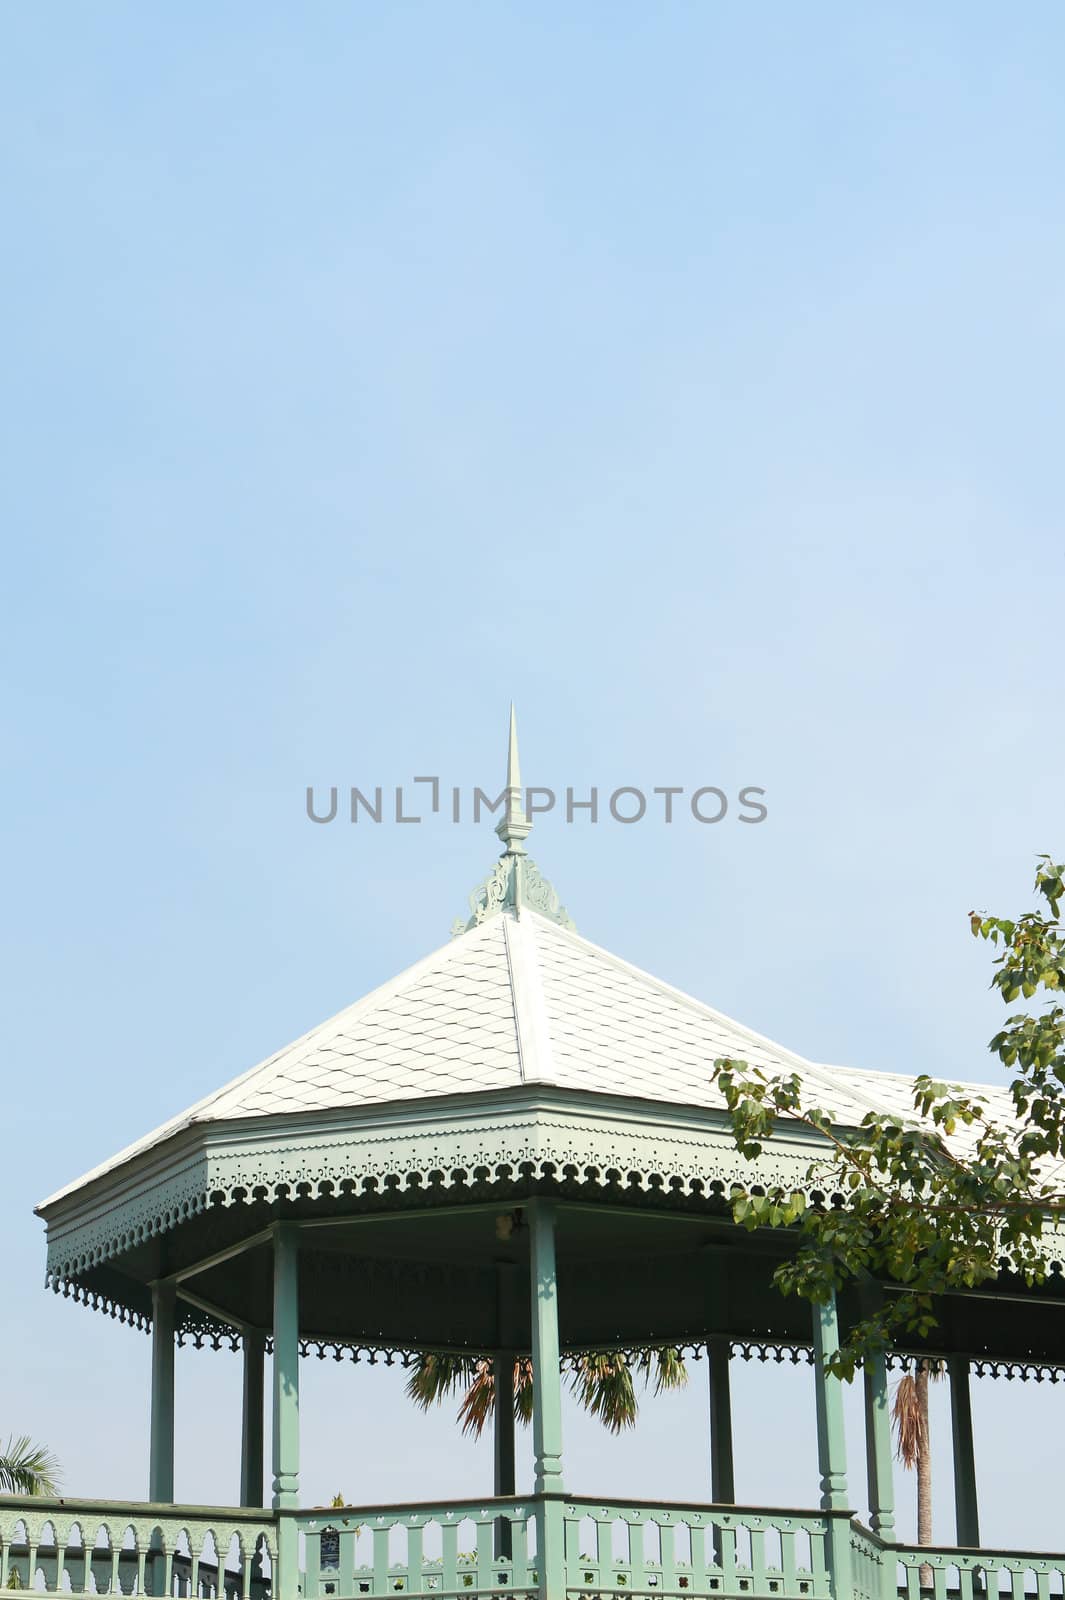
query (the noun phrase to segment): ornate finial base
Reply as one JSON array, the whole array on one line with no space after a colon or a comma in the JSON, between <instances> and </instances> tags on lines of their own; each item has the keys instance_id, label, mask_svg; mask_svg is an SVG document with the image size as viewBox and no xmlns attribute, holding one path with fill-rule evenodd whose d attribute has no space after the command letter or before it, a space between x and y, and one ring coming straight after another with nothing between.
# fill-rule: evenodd
<instances>
[{"instance_id":1,"label":"ornate finial base","mask_svg":"<svg viewBox=\"0 0 1065 1600\"><path fill-rule=\"evenodd\" d=\"M574 929L574 924L550 882L542 876L535 863L529 856L508 851L500 859L492 872L469 897L471 914L467 922L458 917L452 927L452 935L456 936L509 909L528 908L568 929Z\"/></svg>"}]
</instances>

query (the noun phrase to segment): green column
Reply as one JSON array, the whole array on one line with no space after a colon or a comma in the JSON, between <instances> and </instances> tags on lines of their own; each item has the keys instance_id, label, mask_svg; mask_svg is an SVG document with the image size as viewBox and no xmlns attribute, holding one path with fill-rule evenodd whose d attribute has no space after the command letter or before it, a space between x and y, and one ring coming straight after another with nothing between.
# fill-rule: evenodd
<instances>
[{"instance_id":1,"label":"green column","mask_svg":"<svg viewBox=\"0 0 1065 1600\"><path fill-rule=\"evenodd\" d=\"M265 1337L261 1329L245 1329L243 1340L243 1378L240 1505L259 1508L263 1503L264 1393L264 1357Z\"/></svg>"},{"instance_id":2,"label":"green column","mask_svg":"<svg viewBox=\"0 0 1065 1600\"><path fill-rule=\"evenodd\" d=\"M515 1431L514 1408L516 1346L518 1342L518 1263L508 1257L496 1261L496 1353L494 1359L495 1398L494 1411L494 1496L513 1496L516 1491L515 1466ZM496 1557L509 1559L513 1553L512 1522L502 1516L495 1523L494 1552Z\"/></svg>"},{"instance_id":3,"label":"green column","mask_svg":"<svg viewBox=\"0 0 1065 1600\"><path fill-rule=\"evenodd\" d=\"M835 1294L826 1304L813 1306L813 1334L818 1454L821 1479L821 1507L827 1513L847 1513L832 1516L828 1524L828 1559L834 1600L851 1600L852 1593L849 1513L847 1507L846 1449L841 1379L826 1372L824 1363L839 1350L839 1334Z\"/></svg>"},{"instance_id":4,"label":"green column","mask_svg":"<svg viewBox=\"0 0 1065 1600\"><path fill-rule=\"evenodd\" d=\"M894 1496L890 1405L886 1355L882 1352L865 1360L864 1370L865 1425L868 1498L871 1528L886 1544L895 1541Z\"/></svg>"},{"instance_id":5,"label":"green column","mask_svg":"<svg viewBox=\"0 0 1065 1600\"><path fill-rule=\"evenodd\" d=\"M515 1492L514 1366L514 1352L498 1352L494 1359L495 1396L494 1417L494 1492L496 1496L513 1496Z\"/></svg>"},{"instance_id":6,"label":"green column","mask_svg":"<svg viewBox=\"0 0 1065 1600\"><path fill-rule=\"evenodd\" d=\"M515 1495L514 1353L497 1351L493 1364L495 1385L494 1416L494 1495L508 1497ZM510 1559L513 1550L512 1523L507 1517L500 1517L495 1524L493 1549L496 1557Z\"/></svg>"},{"instance_id":7,"label":"green column","mask_svg":"<svg viewBox=\"0 0 1065 1600\"><path fill-rule=\"evenodd\" d=\"M152 1336L149 1500L158 1503L174 1503L174 1360L176 1321L176 1290L174 1284L156 1283L152 1285Z\"/></svg>"},{"instance_id":8,"label":"green column","mask_svg":"<svg viewBox=\"0 0 1065 1600\"><path fill-rule=\"evenodd\" d=\"M542 1498L537 1508L539 1600L563 1600L565 1593L564 1532L562 1496L561 1382L555 1235L556 1208L549 1202L537 1201L530 1206L530 1262L532 1309L534 1493Z\"/></svg>"},{"instance_id":9,"label":"green column","mask_svg":"<svg viewBox=\"0 0 1065 1600\"><path fill-rule=\"evenodd\" d=\"M950 1384L957 1544L964 1547L979 1547L980 1542L976 1475L970 1389L970 1365L967 1357L953 1356L947 1360Z\"/></svg>"},{"instance_id":10,"label":"green column","mask_svg":"<svg viewBox=\"0 0 1065 1600\"><path fill-rule=\"evenodd\" d=\"M515 1492L515 1439L514 1424L515 1348L518 1341L518 1263L509 1259L496 1261L496 1354L494 1360L495 1392L494 1431L494 1491L497 1496L513 1496Z\"/></svg>"},{"instance_id":11,"label":"green column","mask_svg":"<svg viewBox=\"0 0 1065 1600\"><path fill-rule=\"evenodd\" d=\"M714 1504L730 1504L735 1502L735 1492L730 1380L730 1338L715 1336L707 1340L709 1380L711 1447L711 1496Z\"/></svg>"},{"instance_id":12,"label":"green column","mask_svg":"<svg viewBox=\"0 0 1065 1600\"><path fill-rule=\"evenodd\" d=\"M868 1356L863 1365L863 1379L865 1410L865 1436L868 1503L871 1529L886 1543L895 1541L893 1461L890 1407L886 1352ZM862 1315L868 1318L875 1317L883 1308L883 1286L870 1276L860 1281L859 1290Z\"/></svg>"},{"instance_id":13,"label":"green column","mask_svg":"<svg viewBox=\"0 0 1065 1600\"><path fill-rule=\"evenodd\" d=\"M274 1235L273 1332L273 1507L278 1513L278 1570L275 1591L278 1600L296 1600L299 1584L298 1557L298 1531L295 1521L283 1513L297 1508L299 1481L299 1267L297 1227L291 1223L277 1224Z\"/></svg>"}]
</instances>

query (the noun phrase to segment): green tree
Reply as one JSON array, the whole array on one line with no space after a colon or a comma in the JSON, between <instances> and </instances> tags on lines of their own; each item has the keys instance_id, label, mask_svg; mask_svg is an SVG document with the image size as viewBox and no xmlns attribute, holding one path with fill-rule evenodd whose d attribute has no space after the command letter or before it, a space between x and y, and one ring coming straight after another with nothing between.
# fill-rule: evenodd
<instances>
[{"instance_id":1,"label":"green tree","mask_svg":"<svg viewBox=\"0 0 1065 1600\"><path fill-rule=\"evenodd\" d=\"M0 1492L31 1496L52 1496L57 1493L59 1474L58 1460L45 1448L32 1443L29 1437L10 1438L0 1452Z\"/></svg>"},{"instance_id":2,"label":"green tree","mask_svg":"<svg viewBox=\"0 0 1065 1600\"><path fill-rule=\"evenodd\" d=\"M1047 1235L1060 1229L1065 1200L1060 1177L1065 1135L1065 951L1059 907L1065 894L1065 866L1040 856L1035 881L1036 907L1014 920L971 913L971 931L995 949L992 985L1005 1003L1034 1002L1009 1016L989 1045L1008 1073L1014 1116L996 1119L986 1098L922 1075L914 1081L912 1116L869 1113L856 1129L839 1129L826 1111L810 1100L798 1073L773 1076L742 1061L720 1059L712 1071L730 1114L737 1148L753 1162L781 1124L802 1126L818 1134L821 1151L806 1173L805 1191L737 1189L732 1196L733 1219L745 1228L784 1227L798 1231L798 1250L774 1273L778 1289L822 1303L842 1284L871 1277L891 1284L894 1292L855 1326L829 1366L848 1379L862 1356L906 1335L926 1336L936 1327L934 1297L947 1291L967 1289L997 1278L1002 1261L1031 1286L1047 1277ZM807 1192L825 1197L810 1204Z\"/></svg>"}]
</instances>

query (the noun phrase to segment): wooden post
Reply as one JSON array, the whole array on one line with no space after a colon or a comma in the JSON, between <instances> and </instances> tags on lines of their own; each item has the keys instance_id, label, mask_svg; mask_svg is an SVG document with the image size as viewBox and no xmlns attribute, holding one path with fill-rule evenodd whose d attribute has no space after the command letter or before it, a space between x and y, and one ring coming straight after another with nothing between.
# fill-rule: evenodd
<instances>
[{"instance_id":1,"label":"wooden post","mask_svg":"<svg viewBox=\"0 0 1065 1600\"><path fill-rule=\"evenodd\" d=\"M515 1492L515 1444L514 1413L516 1322L516 1261L501 1260L496 1262L496 1353L494 1361L495 1393L494 1422L494 1492L496 1496L513 1496Z\"/></svg>"},{"instance_id":2,"label":"wooden post","mask_svg":"<svg viewBox=\"0 0 1065 1600\"><path fill-rule=\"evenodd\" d=\"M562 1463L560 1343L559 1333L554 1205L539 1199L527 1207L530 1220L530 1267L532 1310L534 1493L541 1498L537 1507L537 1547L538 1591L541 1600L561 1600L565 1593L565 1574Z\"/></svg>"},{"instance_id":3,"label":"wooden post","mask_svg":"<svg viewBox=\"0 0 1065 1600\"><path fill-rule=\"evenodd\" d=\"M709 1373L711 1451L711 1499L716 1504L735 1504L734 1464L730 1380L730 1339L726 1336L713 1336L707 1342Z\"/></svg>"},{"instance_id":4,"label":"wooden post","mask_svg":"<svg viewBox=\"0 0 1065 1600\"><path fill-rule=\"evenodd\" d=\"M970 1363L964 1356L951 1356L947 1362L950 1385L957 1545L965 1547L979 1547L980 1541L976 1474L970 1388Z\"/></svg>"},{"instance_id":5,"label":"wooden post","mask_svg":"<svg viewBox=\"0 0 1065 1600\"><path fill-rule=\"evenodd\" d=\"M243 1334L243 1376L240 1502L244 1507L261 1507L263 1502L264 1392L264 1358L265 1336L261 1330L249 1328Z\"/></svg>"},{"instance_id":6,"label":"wooden post","mask_svg":"<svg viewBox=\"0 0 1065 1600\"><path fill-rule=\"evenodd\" d=\"M887 1544L895 1541L893 1458L889 1390L886 1351L866 1358L863 1368L863 1380L865 1411L865 1439L868 1505L871 1529ZM879 1282L869 1277L860 1282L859 1290L863 1316L874 1317L883 1306L883 1289Z\"/></svg>"},{"instance_id":7,"label":"wooden post","mask_svg":"<svg viewBox=\"0 0 1065 1600\"><path fill-rule=\"evenodd\" d=\"M298 1232L295 1223L278 1223L274 1235L273 1332L273 1507L278 1513L278 1567L275 1589L276 1600L297 1600L299 1582L298 1528L294 1520L284 1514L298 1507L299 1471L299 1274Z\"/></svg>"},{"instance_id":8,"label":"wooden post","mask_svg":"<svg viewBox=\"0 0 1065 1600\"><path fill-rule=\"evenodd\" d=\"M170 1283L154 1283L152 1287L152 1336L149 1500L156 1503L174 1503L174 1360L176 1321L176 1287Z\"/></svg>"},{"instance_id":9,"label":"wooden post","mask_svg":"<svg viewBox=\"0 0 1065 1600\"><path fill-rule=\"evenodd\" d=\"M515 1493L514 1352L503 1351L496 1354L493 1362L495 1395L494 1408L494 1496L499 1497L512 1497ZM513 1550L512 1523L509 1516L500 1516L495 1523L494 1552L496 1558L510 1559Z\"/></svg>"},{"instance_id":10,"label":"wooden post","mask_svg":"<svg viewBox=\"0 0 1065 1600\"><path fill-rule=\"evenodd\" d=\"M839 1349L838 1316L834 1292L827 1303L813 1305L813 1339L818 1453L821 1478L821 1506L830 1516L827 1529L827 1548L833 1600L851 1600L850 1516L847 1507L846 1449L841 1380L826 1371L825 1364Z\"/></svg>"},{"instance_id":11,"label":"wooden post","mask_svg":"<svg viewBox=\"0 0 1065 1600\"><path fill-rule=\"evenodd\" d=\"M886 1356L883 1352L865 1359L864 1380L866 1453L868 1497L871 1529L887 1544L895 1541L894 1496L890 1406Z\"/></svg>"}]
</instances>

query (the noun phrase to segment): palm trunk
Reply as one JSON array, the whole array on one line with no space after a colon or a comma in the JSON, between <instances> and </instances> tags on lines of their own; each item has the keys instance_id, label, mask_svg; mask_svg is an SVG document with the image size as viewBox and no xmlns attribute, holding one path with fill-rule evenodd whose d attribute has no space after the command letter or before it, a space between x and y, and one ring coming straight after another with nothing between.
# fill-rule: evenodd
<instances>
[{"instance_id":1,"label":"palm trunk","mask_svg":"<svg viewBox=\"0 0 1065 1600\"><path fill-rule=\"evenodd\" d=\"M916 1397L921 1417L922 1447L918 1454L916 1465L917 1495L917 1542L919 1546L930 1546L933 1540L932 1505L932 1477L929 1396L929 1368L923 1361L918 1364L915 1380ZM920 1583L923 1589L932 1585L932 1569L924 1563L920 1570Z\"/></svg>"}]
</instances>

